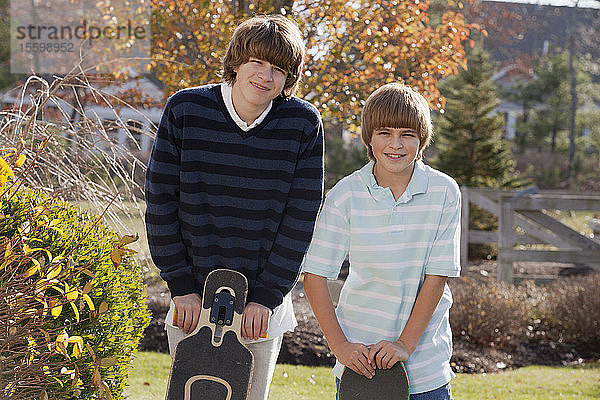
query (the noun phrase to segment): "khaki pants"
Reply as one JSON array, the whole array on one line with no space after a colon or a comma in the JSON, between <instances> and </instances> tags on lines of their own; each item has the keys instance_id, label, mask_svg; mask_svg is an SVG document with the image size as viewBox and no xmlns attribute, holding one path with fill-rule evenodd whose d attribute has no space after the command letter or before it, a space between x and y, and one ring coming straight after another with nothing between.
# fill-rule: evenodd
<instances>
[{"instance_id":1,"label":"khaki pants","mask_svg":"<svg viewBox=\"0 0 600 400\"><path fill-rule=\"evenodd\" d=\"M254 368L248 400L267 400L270 386L275 368L276 363L282 343L283 335L274 339L253 343L245 344L254 357ZM166 325L166 327L170 353L173 357L176 346L181 340L187 336L181 329L176 328Z\"/></svg>"}]
</instances>

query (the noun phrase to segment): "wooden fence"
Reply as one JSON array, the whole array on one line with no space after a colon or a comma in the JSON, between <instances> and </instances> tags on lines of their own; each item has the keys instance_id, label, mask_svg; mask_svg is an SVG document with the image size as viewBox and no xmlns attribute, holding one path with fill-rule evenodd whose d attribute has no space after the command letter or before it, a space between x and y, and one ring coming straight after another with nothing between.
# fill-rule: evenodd
<instances>
[{"instance_id":1,"label":"wooden fence","mask_svg":"<svg viewBox=\"0 0 600 400\"><path fill-rule=\"evenodd\" d=\"M498 247L497 278L503 281L511 282L520 277L513 272L513 261L526 261L584 264L600 272L600 238L593 239L581 234L549 215L547 211L558 210L585 211L600 212L600 194L578 194L550 191L538 191L535 187L520 191L505 191L486 189L477 189L462 187L462 227L461 264L466 267L468 260L468 243L484 244L497 243ZM487 231L469 230L469 206L470 202L498 217L499 223L498 231ZM544 244L536 249L519 245L530 245L533 244Z\"/></svg>"}]
</instances>

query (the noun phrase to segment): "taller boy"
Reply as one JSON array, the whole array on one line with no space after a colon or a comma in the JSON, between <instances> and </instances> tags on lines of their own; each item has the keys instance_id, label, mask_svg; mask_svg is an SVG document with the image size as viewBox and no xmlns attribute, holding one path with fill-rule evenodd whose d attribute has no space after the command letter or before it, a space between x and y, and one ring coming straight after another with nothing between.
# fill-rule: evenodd
<instances>
[{"instance_id":1,"label":"taller boy","mask_svg":"<svg viewBox=\"0 0 600 400\"><path fill-rule=\"evenodd\" d=\"M201 293L206 275L216 268L234 269L244 274L249 282L248 302L243 315L242 334L255 358L255 364L250 399L266 399L283 334L296 325L289 293L297 280L303 256L309 244L322 197L323 175L323 128L319 112L310 104L293 96L301 76L305 49L300 31L293 22L281 16L251 17L235 30L223 61L223 83L184 89L171 96L165 107L149 163L146 178L146 226L151 255L171 293L172 303L165 323L172 355L178 342L197 326L201 305ZM174 305L177 309L177 318L172 325Z\"/></svg>"}]
</instances>

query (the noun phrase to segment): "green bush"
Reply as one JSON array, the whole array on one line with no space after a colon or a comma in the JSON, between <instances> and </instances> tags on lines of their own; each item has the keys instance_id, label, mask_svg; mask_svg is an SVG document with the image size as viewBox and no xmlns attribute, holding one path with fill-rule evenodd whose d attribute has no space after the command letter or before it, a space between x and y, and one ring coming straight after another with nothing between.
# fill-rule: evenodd
<instances>
[{"instance_id":1,"label":"green bush","mask_svg":"<svg viewBox=\"0 0 600 400\"><path fill-rule=\"evenodd\" d=\"M98 217L82 211L65 202L56 200L40 192L23 187L12 181L12 186L1 196L0 217L0 361L2 365L0 376L0 398L23 399L41 398L58 399L123 399L122 393L136 351L144 330L150 321L150 314L145 302L146 295L141 270L124 248L124 244L135 239L123 240L100 222Z\"/></svg>"}]
</instances>

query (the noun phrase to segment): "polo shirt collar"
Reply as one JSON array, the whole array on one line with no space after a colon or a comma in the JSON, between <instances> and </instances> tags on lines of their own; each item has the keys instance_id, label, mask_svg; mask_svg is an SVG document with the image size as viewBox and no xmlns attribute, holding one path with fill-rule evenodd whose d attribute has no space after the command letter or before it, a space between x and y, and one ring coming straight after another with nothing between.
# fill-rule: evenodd
<instances>
[{"instance_id":1,"label":"polo shirt collar","mask_svg":"<svg viewBox=\"0 0 600 400\"><path fill-rule=\"evenodd\" d=\"M425 165L422 160L418 160L415 165L411 179L405 191L398 200L398 202L407 202L411 200L414 195L427 193L429 178L426 172ZM374 161L370 160L366 165L359 170L359 173L371 196L378 200L379 200L386 196L388 192L391 194L390 188L385 188L378 185L373 173Z\"/></svg>"}]
</instances>

